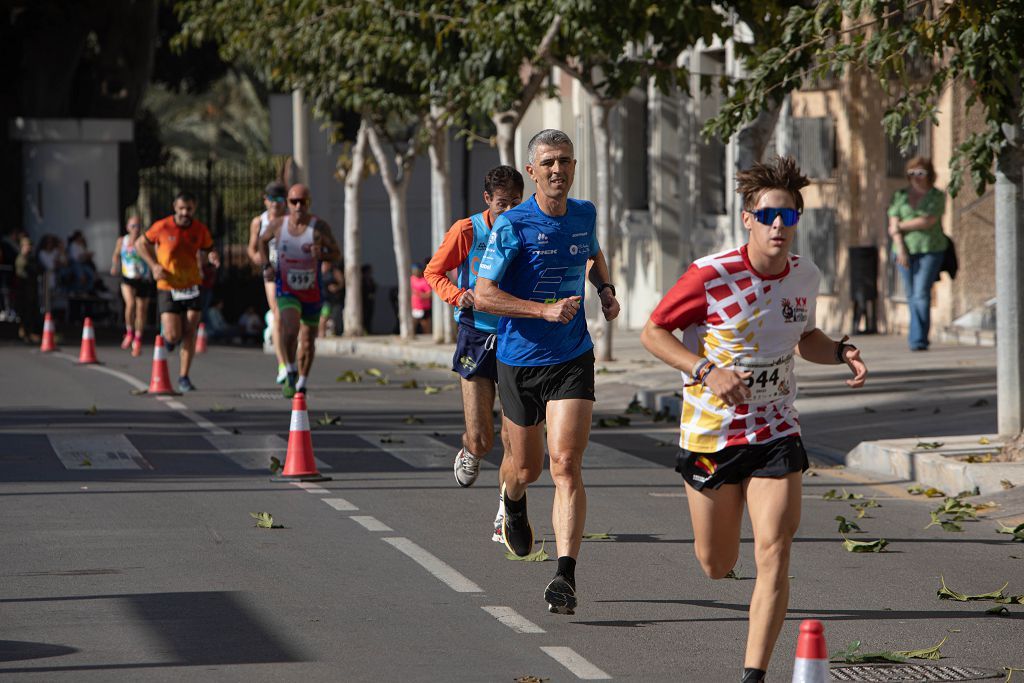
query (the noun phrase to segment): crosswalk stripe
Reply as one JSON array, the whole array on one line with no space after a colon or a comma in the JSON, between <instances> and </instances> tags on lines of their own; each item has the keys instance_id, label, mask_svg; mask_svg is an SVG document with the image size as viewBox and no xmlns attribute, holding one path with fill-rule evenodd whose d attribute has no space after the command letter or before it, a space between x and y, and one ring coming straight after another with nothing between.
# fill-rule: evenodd
<instances>
[{"instance_id":1,"label":"crosswalk stripe","mask_svg":"<svg viewBox=\"0 0 1024 683\"><path fill-rule=\"evenodd\" d=\"M254 471L267 471L269 466L271 457L277 457L283 465L286 459L287 443L277 435L269 434L243 434L239 435L229 434L223 435L212 434L204 435L205 439L225 457L229 459L243 469ZM332 470L331 466L319 459L315 459L319 471Z\"/></svg>"},{"instance_id":2,"label":"crosswalk stripe","mask_svg":"<svg viewBox=\"0 0 1024 683\"><path fill-rule=\"evenodd\" d=\"M425 469L452 468L457 449L428 435L402 432L393 433L370 433L360 434L360 438L376 448L385 452L416 469ZM497 466L485 461L480 465L485 469L492 469Z\"/></svg>"},{"instance_id":3,"label":"crosswalk stripe","mask_svg":"<svg viewBox=\"0 0 1024 683\"><path fill-rule=\"evenodd\" d=\"M124 434L108 434L106 435L48 435L52 449L65 468L69 470L153 470L152 466L127 438Z\"/></svg>"},{"instance_id":4,"label":"crosswalk stripe","mask_svg":"<svg viewBox=\"0 0 1024 683\"><path fill-rule=\"evenodd\" d=\"M589 662L569 647L559 647L550 646L539 648L553 658L577 677L586 680L604 680L611 679L611 676Z\"/></svg>"},{"instance_id":5,"label":"crosswalk stripe","mask_svg":"<svg viewBox=\"0 0 1024 683\"><path fill-rule=\"evenodd\" d=\"M455 569L409 539L402 537L389 537L382 540L408 556L441 581L457 592L470 592L479 593L483 591L480 587Z\"/></svg>"},{"instance_id":6,"label":"crosswalk stripe","mask_svg":"<svg viewBox=\"0 0 1024 683\"><path fill-rule=\"evenodd\" d=\"M362 526L369 531L374 531L389 532L394 530L392 528L372 516L351 516L350 518Z\"/></svg>"},{"instance_id":7,"label":"crosswalk stripe","mask_svg":"<svg viewBox=\"0 0 1024 683\"><path fill-rule=\"evenodd\" d=\"M482 609L494 617L501 623L507 626L518 633L545 633L545 630L527 619L508 606L483 606Z\"/></svg>"}]
</instances>

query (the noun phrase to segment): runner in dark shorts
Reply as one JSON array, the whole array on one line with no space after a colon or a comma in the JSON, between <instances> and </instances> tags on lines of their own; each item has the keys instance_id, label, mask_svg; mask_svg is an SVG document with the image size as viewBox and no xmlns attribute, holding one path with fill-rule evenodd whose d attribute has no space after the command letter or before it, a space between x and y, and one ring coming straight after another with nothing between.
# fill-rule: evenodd
<instances>
[{"instance_id":1,"label":"runner in dark shorts","mask_svg":"<svg viewBox=\"0 0 1024 683\"><path fill-rule=\"evenodd\" d=\"M806 471L810 465L800 437L792 436L764 444L755 444L727 447L715 453L702 453L678 449L676 470L690 486L699 491L706 488L717 489L724 484L739 484L751 477L781 477L790 473Z\"/></svg>"},{"instance_id":2,"label":"runner in dark shorts","mask_svg":"<svg viewBox=\"0 0 1024 683\"><path fill-rule=\"evenodd\" d=\"M158 312L161 314L185 315L188 311L201 311L201 300L198 296L187 299L179 300L174 300L172 292L165 290L159 290L157 294Z\"/></svg>"},{"instance_id":3,"label":"runner in dark shorts","mask_svg":"<svg viewBox=\"0 0 1024 683\"><path fill-rule=\"evenodd\" d=\"M459 486L469 487L477 480L482 459L492 450L494 442L494 409L496 394L496 334L498 317L475 308L475 287L479 265L484 253L494 221L503 213L521 203L524 185L522 175L512 167L502 165L491 169L484 178L483 199L487 209L455 223L445 235L443 242L424 269L423 276L441 299L454 308L454 318L458 324L458 339L452 369L459 374L464 410L465 430L462 436L462 448L457 452L453 464L453 475ZM499 494L499 505L493 526L492 541L502 542L503 502ZM504 454L508 453L507 432L503 424L501 432ZM453 270L457 273L456 282L450 280L447 273ZM501 482L499 469L499 490Z\"/></svg>"},{"instance_id":4,"label":"runner in dark shorts","mask_svg":"<svg viewBox=\"0 0 1024 683\"><path fill-rule=\"evenodd\" d=\"M506 416L518 426L529 427L542 423L546 418L546 406L549 401L569 399L582 399L592 402L596 400L594 391L595 357L592 349L573 359L553 366L525 367L511 366L498 362L499 393Z\"/></svg>"}]
</instances>

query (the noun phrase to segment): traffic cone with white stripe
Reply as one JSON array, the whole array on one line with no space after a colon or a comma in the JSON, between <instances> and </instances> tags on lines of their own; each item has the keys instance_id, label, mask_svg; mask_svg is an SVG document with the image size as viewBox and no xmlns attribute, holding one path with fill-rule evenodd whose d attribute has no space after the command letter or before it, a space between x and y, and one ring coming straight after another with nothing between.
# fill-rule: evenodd
<instances>
[{"instance_id":1,"label":"traffic cone with white stripe","mask_svg":"<svg viewBox=\"0 0 1024 683\"><path fill-rule=\"evenodd\" d=\"M801 623L797 647L792 683L826 683L829 679L829 658L827 652L823 626L819 620L807 619Z\"/></svg>"},{"instance_id":2,"label":"traffic cone with white stripe","mask_svg":"<svg viewBox=\"0 0 1024 683\"><path fill-rule=\"evenodd\" d=\"M305 393L298 393L293 397L290 431L284 467L280 475L273 477L270 481L327 481L331 479L320 474L317 469L312 446L309 421L307 410Z\"/></svg>"},{"instance_id":3,"label":"traffic cone with white stripe","mask_svg":"<svg viewBox=\"0 0 1024 683\"><path fill-rule=\"evenodd\" d=\"M207 335L205 325L204 323L200 323L198 327L195 349L195 354L205 353L207 350Z\"/></svg>"},{"instance_id":4,"label":"traffic cone with white stripe","mask_svg":"<svg viewBox=\"0 0 1024 683\"><path fill-rule=\"evenodd\" d=\"M158 334L155 339L153 361L152 365L151 380L147 393L152 394L176 394L171 385L168 366L166 349L162 335Z\"/></svg>"},{"instance_id":5,"label":"traffic cone with white stripe","mask_svg":"<svg viewBox=\"0 0 1024 683\"><path fill-rule=\"evenodd\" d=\"M40 348L40 352L45 353L58 351L55 340L55 328L51 314L48 310L45 315L42 339Z\"/></svg>"},{"instance_id":6,"label":"traffic cone with white stripe","mask_svg":"<svg viewBox=\"0 0 1024 683\"><path fill-rule=\"evenodd\" d=\"M78 363L81 364L98 364L99 362L96 356L95 345L95 333L92 321L90 317L85 317L83 325L82 338Z\"/></svg>"}]
</instances>

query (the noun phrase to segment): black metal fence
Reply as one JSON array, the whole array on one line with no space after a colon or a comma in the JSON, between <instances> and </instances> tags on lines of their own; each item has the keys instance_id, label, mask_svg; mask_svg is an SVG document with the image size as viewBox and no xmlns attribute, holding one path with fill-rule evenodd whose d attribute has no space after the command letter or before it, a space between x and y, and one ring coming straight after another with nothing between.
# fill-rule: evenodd
<instances>
[{"instance_id":1,"label":"black metal fence","mask_svg":"<svg viewBox=\"0 0 1024 683\"><path fill-rule=\"evenodd\" d=\"M267 183L280 176L284 158L269 157L252 159L245 163L209 160L191 163L175 162L141 171L138 210L146 226L171 213L174 195L182 191L188 191L197 197L196 218L209 226L222 259L215 289L215 298L224 299L226 315L232 320L249 306L255 306L258 311L265 310L266 305L259 276L250 264L246 251L251 219L263 211L262 195Z\"/></svg>"}]
</instances>

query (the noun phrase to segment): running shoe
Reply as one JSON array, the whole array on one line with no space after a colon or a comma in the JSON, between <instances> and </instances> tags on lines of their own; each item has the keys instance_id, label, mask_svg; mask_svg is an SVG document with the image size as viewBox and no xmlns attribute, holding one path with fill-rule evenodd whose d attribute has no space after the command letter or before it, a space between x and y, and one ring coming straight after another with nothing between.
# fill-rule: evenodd
<instances>
[{"instance_id":1,"label":"running shoe","mask_svg":"<svg viewBox=\"0 0 1024 683\"><path fill-rule=\"evenodd\" d=\"M133 357L137 357L141 355L142 349L142 340L139 336L133 339L131 346L131 354Z\"/></svg>"},{"instance_id":2,"label":"running shoe","mask_svg":"<svg viewBox=\"0 0 1024 683\"><path fill-rule=\"evenodd\" d=\"M285 365L279 363L278 369L278 373L275 381L279 385L284 385L288 379L288 375L287 370Z\"/></svg>"},{"instance_id":3,"label":"running shoe","mask_svg":"<svg viewBox=\"0 0 1024 683\"><path fill-rule=\"evenodd\" d=\"M544 598L548 604L549 612L556 614L573 615L577 604L577 600L575 592L575 582L560 574L557 574L545 589Z\"/></svg>"},{"instance_id":4,"label":"running shoe","mask_svg":"<svg viewBox=\"0 0 1024 683\"><path fill-rule=\"evenodd\" d=\"M195 387L187 376L183 376L178 378L178 388L180 393L184 394L195 390Z\"/></svg>"},{"instance_id":5,"label":"running shoe","mask_svg":"<svg viewBox=\"0 0 1024 683\"><path fill-rule=\"evenodd\" d=\"M286 380L282 388L282 396L289 399L294 397L296 393L296 386L298 378L298 373L288 373Z\"/></svg>"},{"instance_id":6,"label":"running shoe","mask_svg":"<svg viewBox=\"0 0 1024 683\"><path fill-rule=\"evenodd\" d=\"M473 457L466 452L465 447L457 453L453 466L455 479L461 487L469 487L475 482L478 476L480 467L480 458Z\"/></svg>"},{"instance_id":7,"label":"running shoe","mask_svg":"<svg viewBox=\"0 0 1024 683\"><path fill-rule=\"evenodd\" d=\"M502 527L504 542L509 551L520 557L524 557L532 551L534 536L528 519L526 507L526 496L525 491L522 501L523 509L517 513L510 512L508 508L508 500L505 493L505 487L503 483L502 494L505 499L505 512Z\"/></svg>"},{"instance_id":8,"label":"running shoe","mask_svg":"<svg viewBox=\"0 0 1024 683\"><path fill-rule=\"evenodd\" d=\"M126 332L122 340L121 345L121 349L125 350L129 349L134 339L134 334Z\"/></svg>"},{"instance_id":9,"label":"running shoe","mask_svg":"<svg viewBox=\"0 0 1024 683\"><path fill-rule=\"evenodd\" d=\"M492 541L500 543L504 543L503 528L503 523L504 517L503 513L500 509L494 520L494 530L492 536Z\"/></svg>"}]
</instances>

